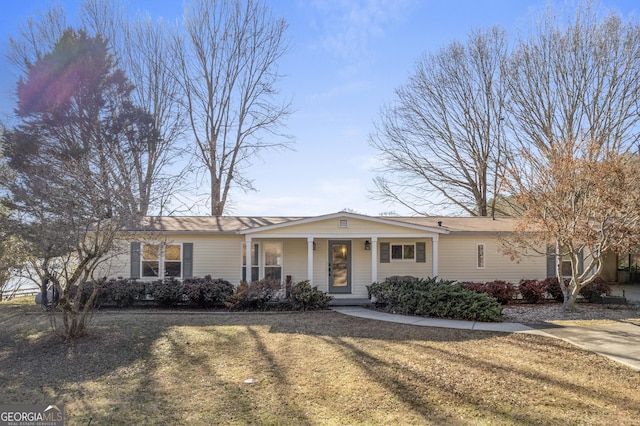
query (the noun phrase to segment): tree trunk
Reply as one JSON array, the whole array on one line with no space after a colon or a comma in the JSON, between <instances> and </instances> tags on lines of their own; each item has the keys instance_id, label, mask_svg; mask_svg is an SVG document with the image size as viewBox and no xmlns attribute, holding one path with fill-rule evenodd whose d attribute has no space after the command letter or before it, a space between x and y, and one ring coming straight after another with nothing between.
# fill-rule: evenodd
<instances>
[{"instance_id":1,"label":"tree trunk","mask_svg":"<svg viewBox=\"0 0 640 426\"><path fill-rule=\"evenodd\" d=\"M579 291L578 287L574 284L569 284L565 292L563 288L564 298L562 309L566 312L573 311L575 307L575 302L576 302Z\"/></svg>"},{"instance_id":2,"label":"tree trunk","mask_svg":"<svg viewBox=\"0 0 640 426\"><path fill-rule=\"evenodd\" d=\"M215 171L212 170L211 173L211 216L219 216L223 215L224 211L225 204L222 200L221 195L221 187L220 182L215 175Z\"/></svg>"}]
</instances>

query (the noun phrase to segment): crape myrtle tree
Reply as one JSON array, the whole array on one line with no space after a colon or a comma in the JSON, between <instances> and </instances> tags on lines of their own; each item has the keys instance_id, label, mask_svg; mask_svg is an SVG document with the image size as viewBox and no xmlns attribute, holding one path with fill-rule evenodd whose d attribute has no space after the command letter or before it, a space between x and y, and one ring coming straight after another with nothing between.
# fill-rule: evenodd
<instances>
[{"instance_id":1,"label":"crape myrtle tree","mask_svg":"<svg viewBox=\"0 0 640 426\"><path fill-rule=\"evenodd\" d=\"M616 14L601 15L589 2L576 7L575 13L565 22L549 11L527 39L520 42L510 59L511 75L509 86L510 99L508 116L513 127L514 147L509 164L507 188L524 210L519 218L511 253L517 255L529 251L555 251L557 277L564 295L564 309L571 309L581 288L591 282L602 269L604 255L610 252L624 254L639 243L640 227L640 164L637 156L640 113L640 27L637 21L624 21ZM562 262L570 265L570 278L565 281L567 269L563 274Z\"/></svg>"},{"instance_id":2,"label":"crape myrtle tree","mask_svg":"<svg viewBox=\"0 0 640 426\"><path fill-rule=\"evenodd\" d=\"M415 71L406 84L396 90L396 102L382 109L374 132L370 137L370 144L378 152L381 162L379 169L380 175L375 179L376 189L375 194L384 200L401 203L419 215L434 211L431 200L440 208L444 205L474 216L486 216L495 213L497 196L501 180L505 146L503 120L507 81L506 67L507 55L507 41L503 31L495 27L487 30L472 32L465 43L454 42L434 54L427 54L417 63Z\"/></svg>"},{"instance_id":3,"label":"crape myrtle tree","mask_svg":"<svg viewBox=\"0 0 640 426\"><path fill-rule=\"evenodd\" d=\"M181 99L187 115L189 131L192 135L197 161L206 171L210 185L210 215L223 215L231 189L253 190L252 182L244 173L251 160L268 148L285 147L292 141L279 131L284 119L291 113L289 102L279 103L276 84L281 78L276 65L288 48L285 32L288 26L284 20L274 18L268 7L260 0L192 0L186 6L182 34L176 36L173 53L179 60L176 77L181 85Z\"/></svg>"},{"instance_id":4,"label":"crape myrtle tree","mask_svg":"<svg viewBox=\"0 0 640 426\"><path fill-rule=\"evenodd\" d=\"M108 258L123 223L139 216L139 202L126 186L127 180L122 177L122 157L153 144L157 135L150 116L132 104L130 97L132 87L123 72L116 68L105 41L100 36L90 37L83 31L67 29L52 50L27 67L27 75L18 82L16 114L20 121L16 127L7 131L4 152L11 177L2 183L6 193L1 202L14 213L2 225L23 241L37 262L34 266L43 280L49 280L59 291L65 337L72 338L83 334L98 286L94 288L86 304L81 297L86 282L97 279L93 275L97 267Z\"/></svg>"}]
</instances>

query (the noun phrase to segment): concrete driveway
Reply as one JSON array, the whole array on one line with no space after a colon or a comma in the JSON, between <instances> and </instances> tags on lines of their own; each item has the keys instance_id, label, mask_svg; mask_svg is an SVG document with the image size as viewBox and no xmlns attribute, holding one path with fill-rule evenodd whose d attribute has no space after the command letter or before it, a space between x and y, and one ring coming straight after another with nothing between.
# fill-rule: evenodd
<instances>
[{"instance_id":1,"label":"concrete driveway","mask_svg":"<svg viewBox=\"0 0 640 426\"><path fill-rule=\"evenodd\" d=\"M559 338L582 348L602 355L626 365L640 372L640 311L638 311L637 321L620 320L607 322L601 324L593 323L582 325L564 324L560 326L552 324L548 326L536 327L539 331L543 331L554 337ZM640 304L640 284L633 284L629 285L612 285L612 296L624 296L632 304Z\"/></svg>"},{"instance_id":2,"label":"concrete driveway","mask_svg":"<svg viewBox=\"0 0 640 426\"><path fill-rule=\"evenodd\" d=\"M640 372L640 323L635 323L624 321L612 321L605 324L573 325L564 325L560 326L551 324L547 327L536 327L537 330L542 331L552 336L566 341L584 349L607 357L630 367Z\"/></svg>"}]
</instances>

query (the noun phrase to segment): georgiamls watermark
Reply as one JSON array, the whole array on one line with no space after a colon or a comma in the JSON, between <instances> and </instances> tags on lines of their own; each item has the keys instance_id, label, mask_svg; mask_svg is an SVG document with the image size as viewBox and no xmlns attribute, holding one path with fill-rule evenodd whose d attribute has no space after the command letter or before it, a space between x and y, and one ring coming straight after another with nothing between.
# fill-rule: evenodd
<instances>
[{"instance_id":1,"label":"georgiamls watermark","mask_svg":"<svg viewBox=\"0 0 640 426\"><path fill-rule=\"evenodd\" d=\"M0 426L64 426L64 410L63 406L57 405L0 405Z\"/></svg>"}]
</instances>

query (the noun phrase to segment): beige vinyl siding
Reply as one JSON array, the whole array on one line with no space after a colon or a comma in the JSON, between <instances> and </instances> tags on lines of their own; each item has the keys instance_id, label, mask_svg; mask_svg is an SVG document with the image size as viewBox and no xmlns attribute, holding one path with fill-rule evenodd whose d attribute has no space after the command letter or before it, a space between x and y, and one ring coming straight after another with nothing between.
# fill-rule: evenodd
<instances>
[{"instance_id":1,"label":"beige vinyl siding","mask_svg":"<svg viewBox=\"0 0 640 426\"><path fill-rule=\"evenodd\" d=\"M124 278L128 278L130 274L130 241L126 240L117 240L114 245L110 257L100 264L94 274L95 276L100 277L116 278L120 277Z\"/></svg>"},{"instance_id":2,"label":"beige vinyl siding","mask_svg":"<svg viewBox=\"0 0 640 426\"><path fill-rule=\"evenodd\" d=\"M283 272L282 279L285 283L287 274L291 276L293 284L306 280L308 275L307 244L307 239L288 239L282 240L283 244Z\"/></svg>"},{"instance_id":3,"label":"beige vinyl siding","mask_svg":"<svg viewBox=\"0 0 640 426\"><path fill-rule=\"evenodd\" d=\"M193 243L193 277L200 277L210 275L214 278L221 278L229 281L235 285L240 282L241 274L241 244L244 240L243 236L229 235L219 236L203 235L171 235L142 241L142 243L159 243L172 244ZM129 278L131 269L130 260L131 256L130 249L130 241L122 242L121 253L115 257L101 268L102 275L111 278L123 277ZM158 278L145 278L145 280L152 280Z\"/></svg>"},{"instance_id":4,"label":"beige vinyl siding","mask_svg":"<svg viewBox=\"0 0 640 426\"><path fill-rule=\"evenodd\" d=\"M193 242L193 277L203 277L210 274L213 278L219 278L224 279L235 285L239 284L241 279L242 245L244 239L240 236L225 235L221 236L211 236L201 235L187 237L180 242Z\"/></svg>"},{"instance_id":5,"label":"beige vinyl siding","mask_svg":"<svg viewBox=\"0 0 640 426\"><path fill-rule=\"evenodd\" d=\"M236 285L240 282L241 276L241 245L244 240L243 236L229 235L219 235L215 236L207 235L174 235L165 238L166 243L171 244L193 243L193 277L203 277L210 274L214 278L219 278L224 279Z\"/></svg>"},{"instance_id":6,"label":"beige vinyl siding","mask_svg":"<svg viewBox=\"0 0 640 426\"><path fill-rule=\"evenodd\" d=\"M377 281L381 281L391 276L410 276L422 278L426 278L432 276L433 267L432 258L432 239L380 239L378 242L378 261ZM391 244L414 244L417 242L424 242L426 250L426 262L422 263L408 260L398 261L391 260L390 263L380 263L380 243L388 242ZM443 240L441 236L440 241Z\"/></svg>"},{"instance_id":7,"label":"beige vinyl siding","mask_svg":"<svg viewBox=\"0 0 640 426\"><path fill-rule=\"evenodd\" d=\"M372 250L365 250L364 245L365 239L352 239L352 293L344 297L363 298L367 298L367 291L366 286L372 283L371 271L372 259L371 260Z\"/></svg>"},{"instance_id":8,"label":"beige vinyl siding","mask_svg":"<svg viewBox=\"0 0 640 426\"><path fill-rule=\"evenodd\" d=\"M512 260L501 252L502 244L497 236L479 234L462 236L450 235L441 237L439 243L439 277L444 279L462 281L476 281L481 282L492 281L497 279L504 280L517 284L521 279L546 279L546 255L524 256L518 260ZM484 244L485 267L481 269L477 267L477 244Z\"/></svg>"},{"instance_id":9,"label":"beige vinyl siding","mask_svg":"<svg viewBox=\"0 0 640 426\"><path fill-rule=\"evenodd\" d=\"M319 291L328 292L328 241L325 239L316 239L316 249L314 252L313 277L313 285L318 287Z\"/></svg>"}]
</instances>

